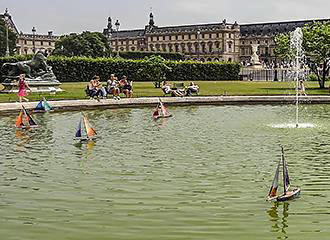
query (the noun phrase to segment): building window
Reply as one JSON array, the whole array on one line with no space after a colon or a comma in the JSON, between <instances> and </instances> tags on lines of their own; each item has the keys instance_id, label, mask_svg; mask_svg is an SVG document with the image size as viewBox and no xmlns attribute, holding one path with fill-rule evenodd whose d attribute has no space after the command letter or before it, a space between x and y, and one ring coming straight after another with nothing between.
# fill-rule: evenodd
<instances>
[{"instance_id":1,"label":"building window","mask_svg":"<svg viewBox=\"0 0 330 240\"><path fill-rule=\"evenodd\" d=\"M53 43L49 42L49 46L52 46L52 44Z\"/></svg>"},{"instance_id":2,"label":"building window","mask_svg":"<svg viewBox=\"0 0 330 240\"><path fill-rule=\"evenodd\" d=\"M43 41L40 41L40 45L43 46Z\"/></svg>"},{"instance_id":3,"label":"building window","mask_svg":"<svg viewBox=\"0 0 330 240\"><path fill-rule=\"evenodd\" d=\"M260 43L259 39L257 43L260 44Z\"/></svg>"},{"instance_id":4,"label":"building window","mask_svg":"<svg viewBox=\"0 0 330 240\"><path fill-rule=\"evenodd\" d=\"M205 33L201 34L201 37L204 39L205 38L205 34L203 34Z\"/></svg>"},{"instance_id":5,"label":"building window","mask_svg":"<svg viewBox=\"0 0 330 240\"><path fill-rule=\"evenodd\" d=\"M178 35L175 35L175 39L178 40Z\"/></svg>"},{"instance_id":6,"label":"building window","mask_svg":"<svg viewBox=\"0 0 330 240\"><path fill-rule=\"evenodd\" d=\"M242 42L243 46L245 43L243 40Z\"/></svg>"}]
</instances>

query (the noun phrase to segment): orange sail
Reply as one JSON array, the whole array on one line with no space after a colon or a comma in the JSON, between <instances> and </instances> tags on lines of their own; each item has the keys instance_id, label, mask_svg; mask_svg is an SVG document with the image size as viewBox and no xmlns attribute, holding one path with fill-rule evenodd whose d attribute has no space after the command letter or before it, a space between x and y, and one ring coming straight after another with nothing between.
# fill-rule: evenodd
<instances>
[{"instance_id":1,"label":"orange sail","mask_svg":"<svg viewBox=\"0 0 330 240\"><path fill-rule=\"evenodd\" d=\"M23 114L22 110L19 114L19 115L16 121L16 127L19 128L23 128L24 127L23 118Z\"/></svg>"},{"instance_id":2,"label":"orange sail","mask_svg":"<svg viewBox=\"0 0 330 240\"><path fill-rule=\"evenodd\" d=\"M96 136L97 135L95 131L91 126L87 118L85 116L83 117L85 126L86 132L88 138L92 138Z\"/></svg>"}]
</instances>

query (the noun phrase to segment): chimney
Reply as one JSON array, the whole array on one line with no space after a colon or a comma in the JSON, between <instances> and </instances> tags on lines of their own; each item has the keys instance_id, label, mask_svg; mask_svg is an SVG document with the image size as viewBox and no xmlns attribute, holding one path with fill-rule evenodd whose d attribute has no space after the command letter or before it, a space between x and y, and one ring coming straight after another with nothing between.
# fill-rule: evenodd
<instances>
[{"instance_id":1,"label":"chimney","mask_svg":"<svg viewBox=\"0 0 330 240\"><path fill-rule=\"evenodd\" d=\"M53 31L48 31L48 36L52 36L53 35Z\"/></svg>"}]
</instances>

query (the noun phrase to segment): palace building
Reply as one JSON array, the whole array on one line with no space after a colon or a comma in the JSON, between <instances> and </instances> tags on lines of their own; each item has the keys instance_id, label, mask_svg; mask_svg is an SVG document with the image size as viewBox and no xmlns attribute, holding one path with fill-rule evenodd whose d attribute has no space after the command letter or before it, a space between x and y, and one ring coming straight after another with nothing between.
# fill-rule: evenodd
<instances>
[{"instance_id":1,"label":"palace building","mask_svg":"<svg viewBox=\"0 0 330 240\"><path fill-rule=\"evenodd\" d=\"M270 64L276 61L274 52L275 46L274 38L277 34L291 32L296 28L305 26L316 21L330 21L330 19L309 20L295 21L247 24L229 23L225 20L217 23L186 25L170 26L160 27L155 24L154 15L150 13L149 18L149 22L144 28L132 30L119 30L119 22L118 21L113 25L111 17L108 18L107 27L103 30L103 34L108 38L109 44L114 52L131 51L165 52L182 53L187 60L213 61L237 61L245 64L251 62L252 48L252 44L258 44L258 56L262 62ZM34 27L31 34L26 34L19 32L7 9L4 14L0 14L0 18L4 19L8 27L18 36L17 41L17 54L23 55L32 53L40 50L49 54L55 49L55 42L61 37L54 35L51 30L46 34L37 34Z\"/></svg>"},{"instance_id":2,"label":"palace building","mask_svg":"<svg viewBox=\"0 0 330 240\"><path fill-rule=\"evenodd\" d=\"M150 12L149 23L143 29L129 30L121 30L113 29L112 20L109 16L107 28L102 31L108 38L113 51L144 51L167 52L178 52L184 54L185 58L189 60L212 61L238 61L244 63L250 62L252 51L252 44L258 44L258 54L261 60L266 63L272 63L276 60L274 52L275 46L274 38L277 34L290 32L297 28L316 21L329 21L330 19L281 22L249 24L228 23L225 19L222 22L216 23L159 27L155 25L154 16Z\"/></svg>"},{"instance_id":3,"label":"palace building","mask_svg":"<svg viewBox=\"0 0 330 240\"><path fill-rule=\"evenodd\" d=\"M59 36L55 36L52 31L49 31L48 34L36 34L36 29L34 28L32 29L32 33L30 34L24 34L23 32L19 32L13 20L11 15L9 14L8 9L6 9L4 14L0 14L0 18L4 20L10 30L11 29L17 36L17 41L16 46L17 54L20 55L33 54L34 52L41 51L46 53L47 54L51 54L52 52L55 48L55 43L59 38Z\"/></svg>"}]
</instances>

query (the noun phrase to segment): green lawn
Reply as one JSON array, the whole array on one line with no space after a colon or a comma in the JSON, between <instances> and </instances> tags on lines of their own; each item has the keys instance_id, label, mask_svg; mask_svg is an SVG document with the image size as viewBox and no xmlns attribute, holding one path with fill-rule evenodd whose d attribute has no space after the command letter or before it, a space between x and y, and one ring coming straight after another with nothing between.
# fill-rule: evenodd
<instances>
[{"instance_id":1,"label":"green lawn","mask_svg":"<svg viewBox=\"0 0 330 240\"><path fill-rule=\"evenodd\" d=\"M196 81L194 82L200 86L200 96L230 95L291 95L295 93L295 84L292 82L271 82L257 81L253 82L247 81ZM73 82L71 83L63 83L61 86L65 92L54 95L43 94L43 95L32 93L27 97L31 100L38 100L41 96L45 96L48 100L63 99L86 99L84 90L86 86L87 82ZM140 97L163 96L162 90L154 88L153 82L134 82L134 97ZM327 88L322 90L318 88L318 82L306 82L305 85L307 95L329 95L329 89ZM0 102L14 102L18 99L16 94L0 94ZM186 86L190 83L188 82L184 82ZM1 85L0 89L2 89Z\"/></svg>"}]
</instances>

